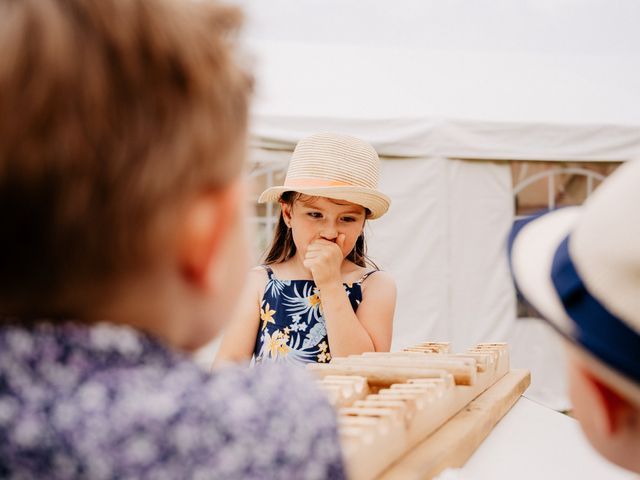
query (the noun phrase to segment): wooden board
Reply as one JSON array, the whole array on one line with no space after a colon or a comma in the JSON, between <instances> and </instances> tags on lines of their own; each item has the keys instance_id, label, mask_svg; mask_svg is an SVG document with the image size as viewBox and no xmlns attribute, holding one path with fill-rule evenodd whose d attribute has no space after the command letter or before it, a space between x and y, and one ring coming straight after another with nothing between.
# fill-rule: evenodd
<instances>
[{"instance_id":1,"label":"wooden board","mask_svg":"<svg viewBox=\"0 0 640 480\"><path fill-rule=\"evenodd\" d=\"M462 466L498 422L509 410L530 384L530 373L526 370L512 370L490 388L474 400L429 437L418 445L383 473L379 478L385 480L429 479L437 475L446 468L453 468Z\"/></svg>"}]
</instances>

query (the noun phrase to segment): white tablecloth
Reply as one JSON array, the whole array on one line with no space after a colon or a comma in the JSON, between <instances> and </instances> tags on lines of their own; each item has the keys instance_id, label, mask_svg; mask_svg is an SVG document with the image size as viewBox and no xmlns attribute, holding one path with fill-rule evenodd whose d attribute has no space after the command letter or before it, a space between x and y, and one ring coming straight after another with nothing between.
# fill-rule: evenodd
<instances>
[{"instance_id":1,"label":"white tablecloth","mask_svg":"<svg viewBox=\"0 0 640 480\"><path fill-rule=\"evenodd\" d=\"M566 479L597 480L640 479L640 477L624 470L608 462L597 454L582 434L578 422L567 416L522 397L498 424L462 469L445 471L437 479L442 480L500 480L504 479L531 480L545 480Z\"/></svg>"}]
</instances>

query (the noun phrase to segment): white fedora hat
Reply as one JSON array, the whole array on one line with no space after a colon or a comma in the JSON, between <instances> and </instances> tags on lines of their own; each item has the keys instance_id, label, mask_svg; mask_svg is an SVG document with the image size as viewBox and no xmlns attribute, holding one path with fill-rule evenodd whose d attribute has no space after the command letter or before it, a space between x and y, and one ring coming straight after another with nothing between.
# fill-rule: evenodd
<instances>
[{"instance_id":1,"label":"white fedora hat","mask_svg":"<svg viewBox=\"0 0 640 480\"><path fill-rule=\"evenodd\" d=\"M599 378L622 394L640 404L640 161L632 161L618 168L581 207L564 208L536 217L513 231L509 244L511 268L518 289L529 303L566 338Z\"/></svg>"},{"instance_id":2,"label":"white fedora hat","mask_svg":"<svg viewBox=\"0 0 640 480\"><path fill-rule=\"evenodd\" d=\"M288 167L284 185L269 188L263 192L259 198L259 202L279 201L284 192L293 191L312 196L317 196L346 201L363 206L370 211L369 219L379 218L389 209L390 198L377 190L380 160L374 148L366 142L350 136L332 133L320 133L300 140L295 149Z\"/></svg>"}]
</instances>

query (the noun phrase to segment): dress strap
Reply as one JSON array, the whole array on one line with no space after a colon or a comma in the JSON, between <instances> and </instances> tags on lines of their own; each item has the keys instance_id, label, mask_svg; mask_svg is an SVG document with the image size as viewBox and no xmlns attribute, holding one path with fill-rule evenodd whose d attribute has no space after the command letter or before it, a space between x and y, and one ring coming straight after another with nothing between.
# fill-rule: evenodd
<instances>
[{"instance_id":1,"label":"dress strap","mask_svg":"<svg viewBox=\"0 0 640 480\"><path fill-rule=\"evenodd\" d=\"M380 269L375 269L365 273L359 280L358 283L361 283L372 274L378 272L379 270Z\"/></svg>"},{"instance_id":2,"label":"dress strap","mask_svg":"<svg viewBox=\"0 0 640 480\"><path fill-rule=\"evenodd\" d=\"M272 269L269 265L260 265L265 269L266 273L267 271L268 279L271 280L274 274L273 270Z\"/></svg>"}]
</instances>

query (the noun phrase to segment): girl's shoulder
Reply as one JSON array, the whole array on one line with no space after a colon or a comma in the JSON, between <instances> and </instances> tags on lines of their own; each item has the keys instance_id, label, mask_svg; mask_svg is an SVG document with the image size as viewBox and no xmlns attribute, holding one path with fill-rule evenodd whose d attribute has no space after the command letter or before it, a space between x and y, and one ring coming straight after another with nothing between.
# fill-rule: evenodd
<instances>
[{"instance_id":1,"label":"girl's shoulder","mask_svg":"<svg viewBox=\"0 0 640 480\"><path fill-rule=\"evenodd\" d=\"M397 291L395 279L389 272L383 270L375 269L367 272L361 282L363 294L367 291L370 294L377 295L379 294L384 295L395 296Z\"/></svg>"},{"instance_id":2,"label":"girl's shoulder","mask_svg":"<svg viewBox=\"0 0 640 480\"><path fill-rule=\"evenodd\" d=\"M268 279L271 275L272 271L268 265L258 265L253 267L249 270L248 277L255 279Z\"/></svg>"},{"instance_id":3,"label":"girl's shoulder","mask_svg":"<svg viewBox=\"0 0 640 480\"><path fill-rule=\"evenodd\" d=\"M272 268L268 265L263 264L261 265L256 265L249 271L249 275L258 278L267 279L271 277L273 273Z\"/></svg>"},{"instance_id":4,"label":"girl's shoulder","mask_svg":"<svg viewBox=\"0 0 640 480\"><path fill-rule=\"evenodd\" d=\"M264 268L261 264L260 266L256 266L250 269L247 276L247 287L258 294L261 295L270 280L271 276L268 270Z\"/></svg>"},{"instance_id":5,"label":"girl's shoulder","mask_svg":"<svg viewBox=\"0 0 640 480\"><path fill-rule=\"evenodd\" d=\"M378 268L370 266L360 266L353 263L349 261L349 268L345 274L345 278L349 278L349 283L361 283L365 281L368 277L374 274L378 274L381 272Z\"/></svg>"}]
</instances>

